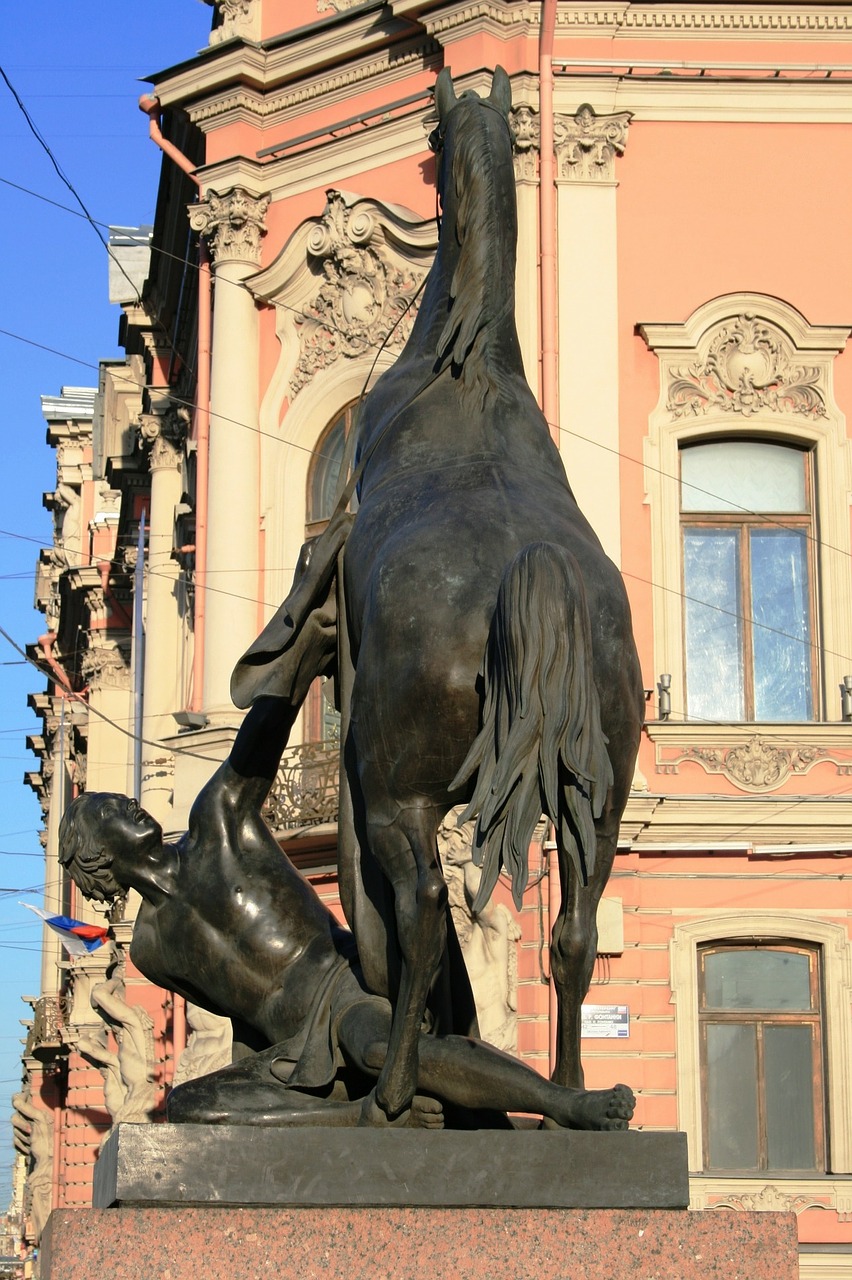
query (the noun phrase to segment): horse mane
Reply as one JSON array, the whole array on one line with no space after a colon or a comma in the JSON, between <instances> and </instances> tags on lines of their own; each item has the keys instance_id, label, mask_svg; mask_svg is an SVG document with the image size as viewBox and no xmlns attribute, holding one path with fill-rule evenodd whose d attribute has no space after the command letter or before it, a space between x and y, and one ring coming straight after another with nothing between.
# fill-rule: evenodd
<instances>
[{"instance_id":1,"label":"horse mane","mask_svg":"<svg viewBox=\"0 0 852 1280\"><path fill-rule=\"evenodd\" d=\"M457 198L455 234L461 249L449 289L450 312L437 343L438 360L449 356L462 381L462 396L468 409L481 412L489 392L498 395L506 380L504 362L494 359L495 326L511 311L513 270L507 271L505 240L495 216L495 181L499 167L483 111L491 107L467 110L457 126L451 175ZM509 280L509 287L503 292L496 282Z\"/></svg>"}]
</instances>

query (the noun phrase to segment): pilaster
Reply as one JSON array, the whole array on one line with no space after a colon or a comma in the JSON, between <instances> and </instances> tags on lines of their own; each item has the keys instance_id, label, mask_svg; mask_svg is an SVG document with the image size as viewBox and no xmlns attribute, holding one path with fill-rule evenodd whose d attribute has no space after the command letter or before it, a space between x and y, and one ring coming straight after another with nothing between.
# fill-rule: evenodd
<instances>
[{"instance_id":1,"label":"pilaster","mask_svg":"<svg viewBox=\"0 0 852 1280\"><path fill-rule=\"evenodd\" d=\"M257 634L259 614L259 541L258 311L244 281L256 272L269 197L235 187L222 195L210 190L204 203L190 207L191 227L207 235L215 268L215 298L212 351L207 564L203 709L210 718L234 715L228 689L232 667Z\"/></svg>"},{"instance_id":2,"label":"pilaster","mask_svg":"<svg viewBox=\"0 0 852 1280\"><path fill-rule=\"evenodd\" d=\"M617 254L615 161L626 145L630 112L599 116L589 104L583 104L574 115L556 115L554 122L556 158L559 296L559 387L561 450L576 499L615 564L621 562L620 485L619 455Z\"/></svg>"},{"instance_id":3,"label":"pilaster","mask_svg":"<svg viewBox=\"0 0 852 1280\"><path fill-rule=\"evenodd\" d=\"M153 745L175 730L172 716L184 703L180 644L179 587L180 567L172 555L175 512L182 491L182 447L186 437L189 414L183 406L174 406L167 400L158 406L162 411L139 416L139 432L143 445L147 446L151 477L146 596L144 689L141 804L167 829L170 823L173 767L171 752Z\"/></svg>"}]
</instances>

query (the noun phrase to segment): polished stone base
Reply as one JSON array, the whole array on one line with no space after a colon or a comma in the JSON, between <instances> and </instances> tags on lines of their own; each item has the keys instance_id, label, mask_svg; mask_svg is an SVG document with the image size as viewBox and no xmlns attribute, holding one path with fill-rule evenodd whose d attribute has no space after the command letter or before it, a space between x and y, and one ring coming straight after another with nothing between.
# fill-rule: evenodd
<instances>
[{"instance_id":1,"label":"polished stone base","mask_svg":"<svg viewBox=\"0 0 852 1280\"><path fill-rule=\"evenodd\" d=\"M97 1209L116 1205L347 1206L579 1208L684 1208L689 1198L685 1135L676 1133L593 1133L566 1131L473 1131L373 1130L148 1124L120 1126L104 1146L95 1169L93 1204Z\"/></svg>"},{"instance_id":2,"label":"polished stone base","mask_svg":"<svg viewBox=\"0 0 852 1280\"><path fill-rule=\"evenodd\" d=\"M795 1215L723 1211L410 1208L210 1208L149 1207L53 1211L40 1252L42 1280L154 1280L346 1280L480 1280L484 1277L509 1277L513 1280L795 1280L798 1274Z\"/></svg>"}]
</instances>

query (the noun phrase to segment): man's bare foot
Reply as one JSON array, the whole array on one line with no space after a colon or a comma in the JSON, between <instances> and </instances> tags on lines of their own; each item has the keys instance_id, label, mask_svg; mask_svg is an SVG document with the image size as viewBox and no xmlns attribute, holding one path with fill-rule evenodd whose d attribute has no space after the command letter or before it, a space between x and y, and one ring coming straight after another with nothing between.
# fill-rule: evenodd
<instances>
[{"instance_id":1,"label":"man's bare foot","mask_svg":"<svg viewBox=\"0 0 852 1280\"><path fill-rule=\"evenodd\" d=\"M415 1095L412 1104L409 1116L409 1126L423 1129L436 1130L444 1128L444 1116L442 1104L438 1099L427 1096Z\"/></svg>"},{"instance_id":2,"label":"man's bare foot","mask_svg":"<svg viewBox=\"0 0 852 1280\"><path fill-rule=\"evenodd\" d=\"M611 1089L592 1091L559 1088L560 1097L550 1109L550 1116L543 1119L542 1128L565 1128L602 1131L626 1131L635 1109L635 1098L631 1088L622 1084L618 1084Z\"/></svg>"}]
</instances>

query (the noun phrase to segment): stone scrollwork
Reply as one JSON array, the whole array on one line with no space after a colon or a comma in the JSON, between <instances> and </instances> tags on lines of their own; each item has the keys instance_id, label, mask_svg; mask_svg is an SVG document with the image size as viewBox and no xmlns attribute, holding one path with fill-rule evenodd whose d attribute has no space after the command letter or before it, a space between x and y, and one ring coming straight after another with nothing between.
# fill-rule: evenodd
<instances>
[{"instance_id":1,"label":"stone scrollwork","mask_svg":"<svg viewBox=\"0 0 852 1280\"><path fill-rule=\"evenodd\" d=\"M513 138L514 162L516 180L531 179L536 178L536 154L540 149L540 117L533 107L520 103L510 111L509 122Z\"/></svg>"},{"instance_id":2,"label":"stone scrollwork","mask_svg":"<svg viewBox=\"0 0 852 1280\"><path fill-rule=\"evenodd\" d=\"M813 418L827 416L824 394L819 384L822 372L819 367L796 364L791 347L776 327L752 313L744 313L719 327L703 356L685 368L672 368L669 378L667 409L676 418L705 413L714 409L742 414L746 418L758 413L784 411Z\"/></svg>"},{"instance_id":3,"label":"stone scrollwork","mask_svg":"<svg viewBox=\"0 0 852 1280\"><path fill-rule=\"evenodd\" d=\"M414 317L413 301L424 276L404 264L391 262L383 250L384 236L377 217L370 209L349 206L339 191L328 191L326 210L308 236L306 248L312 271L323 276L320 288L298 317L300 355L289 385L294 396L319 370L327 368L342 355L352 358L373 352L383 345L393 350L401 349L408 337Z\"/></svg>"},{"instance_id":4,"label":"stone scrollwork","mask_svg":"<svg viewBox=\"0 0 852 1280\"><path fill-rule=\"evenodd\" d=\"M94 646L86 650L82 656L81 667L82 674L87 685L94 689L110 688L115 689L128 689L130 682L130 670L129 659L119 645L106 644Z\"/></svg>"},{"instance_id":5,"label":"stone scrollwork","mask_svg":"<svg viewBox=\"0 0 852 1280\"><path fill-rule=\"evenodd\" d=\"M772 791L782 786L793 775L804 775L817 765L828 763L836 767L838 774L852 773L852 752L839 748L839 743L825 739L822 744L797 742L792 734L781 737L771 737L756 733L734 742L698 744L683 742L665 744L662 733L656 737L658 773L677 773L680 765L687 763L697 763L709 774L721 774L741 790L756 792Z\"/></svg>"},{"instance_id":6,"label":"stone scrollwork","mask_svg":"<svg viewBox=\"0 0 852 1280\"><path fill-rule=\"evenodd\" d=\"M233 38L240 38L257 42L260 38L261 0L205 0L205 3L215 6L221 16L221 24L213 29L208 39L211 46Z\"/></svg>"},{"instance_id":7,"label":"stone scrollwork","mask_svg":"<svg viewBox=\"0 0 852 1280\"><path fill-rule=\"evenodd\" d=\"M265 232L264 221L271 197L267 194L256 196L239 186L223 194L209 190L205 202L189 206L190 223L193 229L208 237L214 260L217 266L226 261L235 261L252 265L259 265L261 238Z\"/></svg>"},{"instance_id":8,"label":"stone scrollwork","mask_svg":"<svg viewBox=\"0 0 852 1280\"><path fill-rule=\"evenodd\" d=\"M554 120L554 139L561 177L576 182L613 182L615 175L615 158L624 152L632 112L623 112L599 116L590 104L584 102L573 116L555 115Z\"/></svg>"},{"instance_id":9,"label":"stone scrollwork","mask_svg":"<svg viewBox=\"0 0 852 1280\"><path fill-rule=\"evenodd\" d=\"M801 1194L796 1191L784 1191L773 1185L767 1185L757 1190L731 1194L721 1194L708 1203L708 1208L719 1209L724 1208L752 1212L793 1212L798 1214L809 1208L827 1209L831 1207L831 1194L821 1195Z\"/></svg>"},{"instance_id":10,"label":"stone scrollwork","mask_svg":"<svg viewBox=\"0 0 852 1280\"><path fill-rule=\"evenodd\" d=\"M189 409L181 405L173 405L162 414L140 414L138 420L138 430L140 442L150 450L150 461L152 470L165 466L175 466L179 460L179 453L188 436L191 417Z\"/></svg>"}]
</instances>

